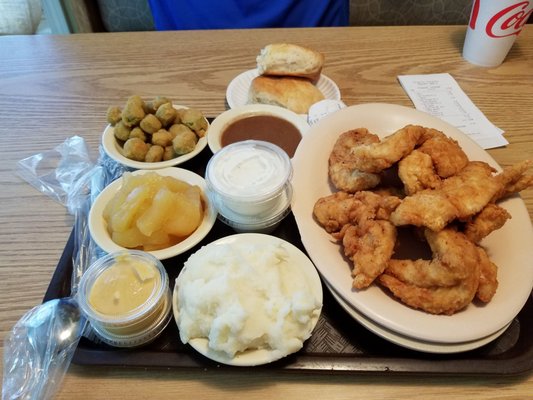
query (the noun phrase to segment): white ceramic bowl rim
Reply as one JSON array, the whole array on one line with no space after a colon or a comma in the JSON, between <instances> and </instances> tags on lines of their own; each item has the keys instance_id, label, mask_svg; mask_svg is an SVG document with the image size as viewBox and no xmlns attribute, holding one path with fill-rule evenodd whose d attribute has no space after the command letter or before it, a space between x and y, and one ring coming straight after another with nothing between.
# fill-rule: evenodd
<instances>
[{"instance_id":1,"label":"white ceramic bowl rim","mask_svg":"<svg viewBox=\"0 0 533 400\"><path fill-rule=\"evenodd\" d=\"M123 156L119 150L120 145L119 144L114 136L113 126L109 125L106 127L102 135L102 146L107 155L112 159L125 166L132 169L158 169L176 166L196 156L207 146L208 140L207 136L208 136L210 127L209 120L205 118L208 124L208 128L205 135L199 139L194 150L190 152L166 161L154 162L150 162L136 161ZM186 109L189 107L175 104L172 106L176 109Z\"/></svg>"},{"instance_id":2,"label":"white ceramic bowl rim","mask_svg":"<svg viewBox=\"0 0 533 400\"><path fill-rule=\"evenodd\" d=\"M178 255L188 250L201 241L209 232L212 228L217 218L217 212L212 202L207 193L207 189L205 181L201 176L191 171L185 169L173 167L154 170L138 170L131 173L136 174L144 174L150 172L154 172L164 176L170 176L184 181L190 184L199 186L203 193L203 197L206 207L203 220L196 230L187 238L173 246L162 249L146 252L151 254L160 260L167 259ZM119 189L122 183L122 177L107 186L98 196L91 207L89 214L89 228L92 238L101 249L108 253L126 249L113 242L106 228L106 223L102 215L103 210L108 202Z\"/></svg>"},{"instance_id":3,"label":"white ceramic bowl rim","mask_svg":"<svg viewBox=\"0 0 533 400\"><path fill-rule=\"evenodd\" d=\"M237 120L258 115L268 115L277 117L285 120L293 124L300 132L302 137L310 127L305 117L297 114L290 110L278 106L262 104L249 104L230 109L217 116L211 123L209 128L208 145L211 151L215 153L222 148L221 141L222 134L229 125Z\"/></svg>"}]
</instances>

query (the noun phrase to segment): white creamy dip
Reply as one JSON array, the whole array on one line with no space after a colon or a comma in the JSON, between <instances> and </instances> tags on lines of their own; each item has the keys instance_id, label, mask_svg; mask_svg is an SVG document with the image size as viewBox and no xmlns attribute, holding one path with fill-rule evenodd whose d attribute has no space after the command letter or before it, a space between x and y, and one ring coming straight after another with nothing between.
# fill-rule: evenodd
<instances>
[{"instance_id":1,"label":"white creamy dip","mask_svg":"<svg viewBox=\"0 0 533 400\"><path fill-rule=\"evenodd\" d=\"M268 142L253 140L248 140L231 144L216 152L207 165L206 174L206 181L213 201L221 215L238 225L246 225L251 222L257 227L261 227L261 221L269 224L279 216L283 216L290 204L290 196L292 192L290 187L290 180L292 173L292 167L288 155L279 147ZM253 217L253 221L248 220Z\"/></svg>"},{"instance_id":2,"label":"white creamy dip","mask_svg":"<svg viewBox=\"0 0 533 400\"><path fill-rule=\"evenodd\" d=\"M259 198L265 195L270 195L280 189L285 183L290 175L290 162L282 152L274 150L272 146L252 144L246 141L227 147L216 155L213 159L209 174L210 182L219 192L237 197L241 196Z\"/></svg>"}]
</instances>

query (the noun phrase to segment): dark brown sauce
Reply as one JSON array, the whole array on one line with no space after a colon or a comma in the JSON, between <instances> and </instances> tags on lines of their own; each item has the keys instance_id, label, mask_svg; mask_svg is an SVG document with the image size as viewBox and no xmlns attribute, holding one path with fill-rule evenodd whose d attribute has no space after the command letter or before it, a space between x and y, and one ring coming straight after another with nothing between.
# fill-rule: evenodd
<instances>
[{"instance_id":1,"label":"dark brown sauce","mask_svg":"<svg viewBox=\"0 0 533 400\"><path fill-rule=\"evenodd\" d=\"M292 158L302 137L300 131L291 123L281 118L269 115L255 115L253 116L245 117L234 122L227 127L223 132L221 136L221 146L223 147L236 142L247 140L260 140L272 143L280 147Z\"/></svg>"}]
</instances>

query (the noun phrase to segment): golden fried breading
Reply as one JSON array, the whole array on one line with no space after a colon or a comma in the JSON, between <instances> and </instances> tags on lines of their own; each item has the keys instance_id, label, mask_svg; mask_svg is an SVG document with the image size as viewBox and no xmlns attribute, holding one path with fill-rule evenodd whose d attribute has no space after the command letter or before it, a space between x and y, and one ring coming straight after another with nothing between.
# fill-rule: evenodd
<instances>
[{"instance_id":1,"label":"golden fried breading","mask_svg":"<svg viewBox=\"0 0 533 400\"><path fill-rule=\"evenodd\" d=\"M433 130L430 130L434 132L434 135L423 143L418 149L420 151L430 156L438 176L442 178L446 178L456 174L462 170L467 165L469 160L467 156L456 141L448 137L441 132Z\"/></svg>"},{"instance_id":2,"label":"golden fried breading","mask_svg":"<svg viewBox=\"0 0 533 400\"><path fill-rule=\"evenodd\" d=\"M132 127L140 123L140 121L145 117L145 112L143 107L144 101L137 95L133 95L128 98L121 115L122 121L127 127Z\"/></svg>"},{"instance_id":3,"label":"golden fried breading","mask_svg":"<svg viewBox=\"0 0 533 400\"><path fill-rule=\"evenodd\" d=\"M487 303L491 300L494 295L496 291L498 286L497 273L497 267L489 258L485 250L481 247L477 246L479 257L480 270L479 285L476 294L476 298L483 302Z\"/></svg>"},{"instance_id":4,"label":"golden fried breading","mask_svg":"<svg viewBox=\"0 0 533 400\"><path fill-rule=\"evenodd\" d=\"M367 219L388 219L391 212L400 204L400 199L394 196L383 196L367 191L362 191L355 194L340 191L331 195L320 198L315 204L313 210L313 215L319 223L328 233L339 232L345 225L356 224Z\"/></svg>"},{"instance_id":5,"label":"golden fried breading","mask_svg":"<svg viewBox=\"0 0 533 400\"><path fill-rule=\"evenodd\" d=\"M334 186L339 190L350 192L369 189L377 186L380 182L380 175L376 174L359 171L357 168L357 161L352 153L352 149L363 144L379 143L379 138L364 128L347 131L341 134L334 145L328 161L328 170L329 176Z\"/></svg>"},{"instance_id":6,"label":"golden fried breading","mask_svg":"<svg viewBox=\"0 0 533 400\"><path fill-rule=\"evenodd\" d=\"M394 276L403 282L421 287L452 286L457 284L469 275L469 270L473 263L478 263L478 256L477 251L470 241L462 234L452 229L447 228L437 232L426 229L424 235L432 251L433 258L429 260L420 259L416 260L399 260L391 259L385 272Z\"/></svg>"},{"instance_id":7,"label":"golden fried breading","mask_svg":"<svg viewBox=\"0 0 533 400\"><path fill-rule=\"evenodd\" d=\"M446 225L455 219L465 220L481 211L491 200L500 187L500 183L492 176L493 169L487 164L483 162L471 162L457 174L444 180L439 188L434 190L423 190L405 198L391 215L391 220L396 226L407 225L424 226L436 231L443 229Z\"/></svg>"},{"instance_id":8,"label":"golden fried breading","mask_svg":"<svg viewBox=\"0 0 533 400\"><path fill-rule=\"evenodd\" d=\"M526 160L517 164L504 168L502 172L495 177L501 186L499 191L494 196L492 200L493 202L519 192L529 187L533 186L533 175L525 175L525 173L532 164L533 160Z\"/></svg>"},{"instance_id":9,"label":"golden fried breading","mask_svg":"<svg viewBox=\"0 0 533 400\"><path fill-rule=\"evenodd\" d=\"M357 289L362 289L368 287L384 270L393 253L397 235L396 228L389 221L381 220L366 220L356 225L348 225L344 231L342 241L345 255L352 260L353 264L352 274L353 278L352 286Z\"/></svg>"},{"instance_id":10,"label":"golden fried breading","mask_svg":"<svg viewBox=\"0 0 533 400\"><path fill-rule=\"evenodd\" d=\"M506 168L499 174L486 162L470 161L457 142L438 130L418 126L408 125L381 141L366 129L361 128L345 132L339 137L328 160L329 178L340 192L321 198L315 203L313 214L318 223L342 243L344 255L352 261L352 288L363 289L377 281L406 305L432 314L452 314L465 308L475 297L483 302L490 302L498 288L497 267L478 243L493 231L502 227L512 215L494 202L533 185L533 176L525 174L533 162L529 160ZM424 236L432 252L432 259L392 259L398 236L396 227L406 225L424 228ZM387 185L386 189L375 188L380 184ZM398 177L394 176L396 170L390 167L397 166Z\"/></svg>"},{"instance_id":11,"label":"golden fried breading","mask_svg":"<svg viewBox=\"0 0 533 400\"><path fill-rule=\"evenodd\" d=\"M395 132L378 143L360 144L351 149L351 154L353 158L354 168L360 171L370 173L378 173L390 167L394 164L413 151L426 129L420 126L412 125L408 125L403 128Z\"/></svg>"},{"instance_id":12,"label":"golden fried breading","mask_svg":"<svg viewBox=\"0 0 533 400\"><path fill-rule=\"evenodd\" d=\"M458 212L454 205L451 203L445 194L438 190L428 190L419 191L413 195L405 197L400 204L391 215L390 220L395 226L411 225L428 228L435 231L441 230L451 221L457 216Z\"/></svg>"},{"instance_id":13,"label":"golden fried breading","mask_svg":"<svg viewBox=\"0 0 533 400\"><path fill-rule=\"evenodd\" d=\"M398 162L398 174L404 185L404 190L407 195L411 195L419 191L426 189L435 189L440 187L442 181L435 171L431 157L431 156L418 150L414 150L408 155Z\"/></svg>"},{"instance_id":14,"label":"golden fried breading","mask_svg":"<svg viewBox=\"0 0 533 400\"><path fill-rule=\"evenodd\" d=\"M458 285L451 286L427 288L406 284L395 277L385 273L380 275L378 279L380 284L387 288L404 303L412 308L419 309L434 314L442 314L451 315L463 309L470 304L474 297L478 286L479 278L479 266L476 266L469 278L464 280Z\"/></svg>"},{"instance_id":15,"label":"golden fried breading","mask_svg":"<svg viewBox=\"0 0 533 400\"><path fill-rule=\"evenodd\" d=\"M416 309L420 309L433 314L446 314L450 315L466 307L474 298L478 289L480 277L480 260L477 246L471 242L462 234L450 228L447 228L437 233L426 230L425 235L435 253L434 260L425 262L421 261L404 264L410 268L406 271L387 269L379 277L379 282L388 289L404 303Z\"/></svg>"},{"instance_id":16,"label":"golden fried breading","mask_svg":"<svg viewBox=\"0 0 533 400\"><path fill-rule=\"evenodd\" d=\"M446 195L451 203L457 208L458 212L456 217L464 220L481 211L491 200L500 187L500 183L492 176L493 168L486 163L478 161L471 161L457 174L445 180L440 190Z\"/></svg>"},{"instance_id":17,"label":"golden fried breading","mask_svg":"<svg viewBox=\"0 0 533 400\"><path fill-rule=\"evenodd\" d=\"M511 216L508 211L493 203L490 203L482 209L482 210L466 223L464 232L468 239L474 243L478 243L492 232L502 227Z\"/></svg>"}]
</instances>

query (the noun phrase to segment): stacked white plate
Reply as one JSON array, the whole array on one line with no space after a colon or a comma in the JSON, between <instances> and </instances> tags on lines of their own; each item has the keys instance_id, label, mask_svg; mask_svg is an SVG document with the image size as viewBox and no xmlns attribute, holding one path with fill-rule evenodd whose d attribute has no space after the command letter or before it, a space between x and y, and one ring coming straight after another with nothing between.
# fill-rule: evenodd
<instances>
[{"instance_id":1,"label":"stacked white plate","mask_svg":"<svg viewBox=\"0 0 533 400\"><path fill-rule=\"evenodd\" d=\"M301 142L293 159L294 174L293 179L294 194L292 208L304 246L327 286L341 306L355 319L374 333L402 346L422 351L437 353L450 353L469 350L479 347L493 340L503 333L527 301L533 288L533 229L527 209L519 196L514 196L499 203L513 216L502 228L490 234L482 243L491 259L498 267L499 287L493 299L487 304L472 303L465 309L451 316L430 314L407 307L377 285L358 291L352 289L351 267L348 260L343 257L340 246L313 218L313 206L319 198L330 194L334 191L329 182L327 168L330 151L339 135L346 130L364 127L383 138L408 124L416 124L437 129L458 141L470 160L485 161L497 169L502 170L491 156L459 130L439 119L411 108L388 104L364 104L345 108L321 120L309 130Z\"/></svg>"}]
</instances>

